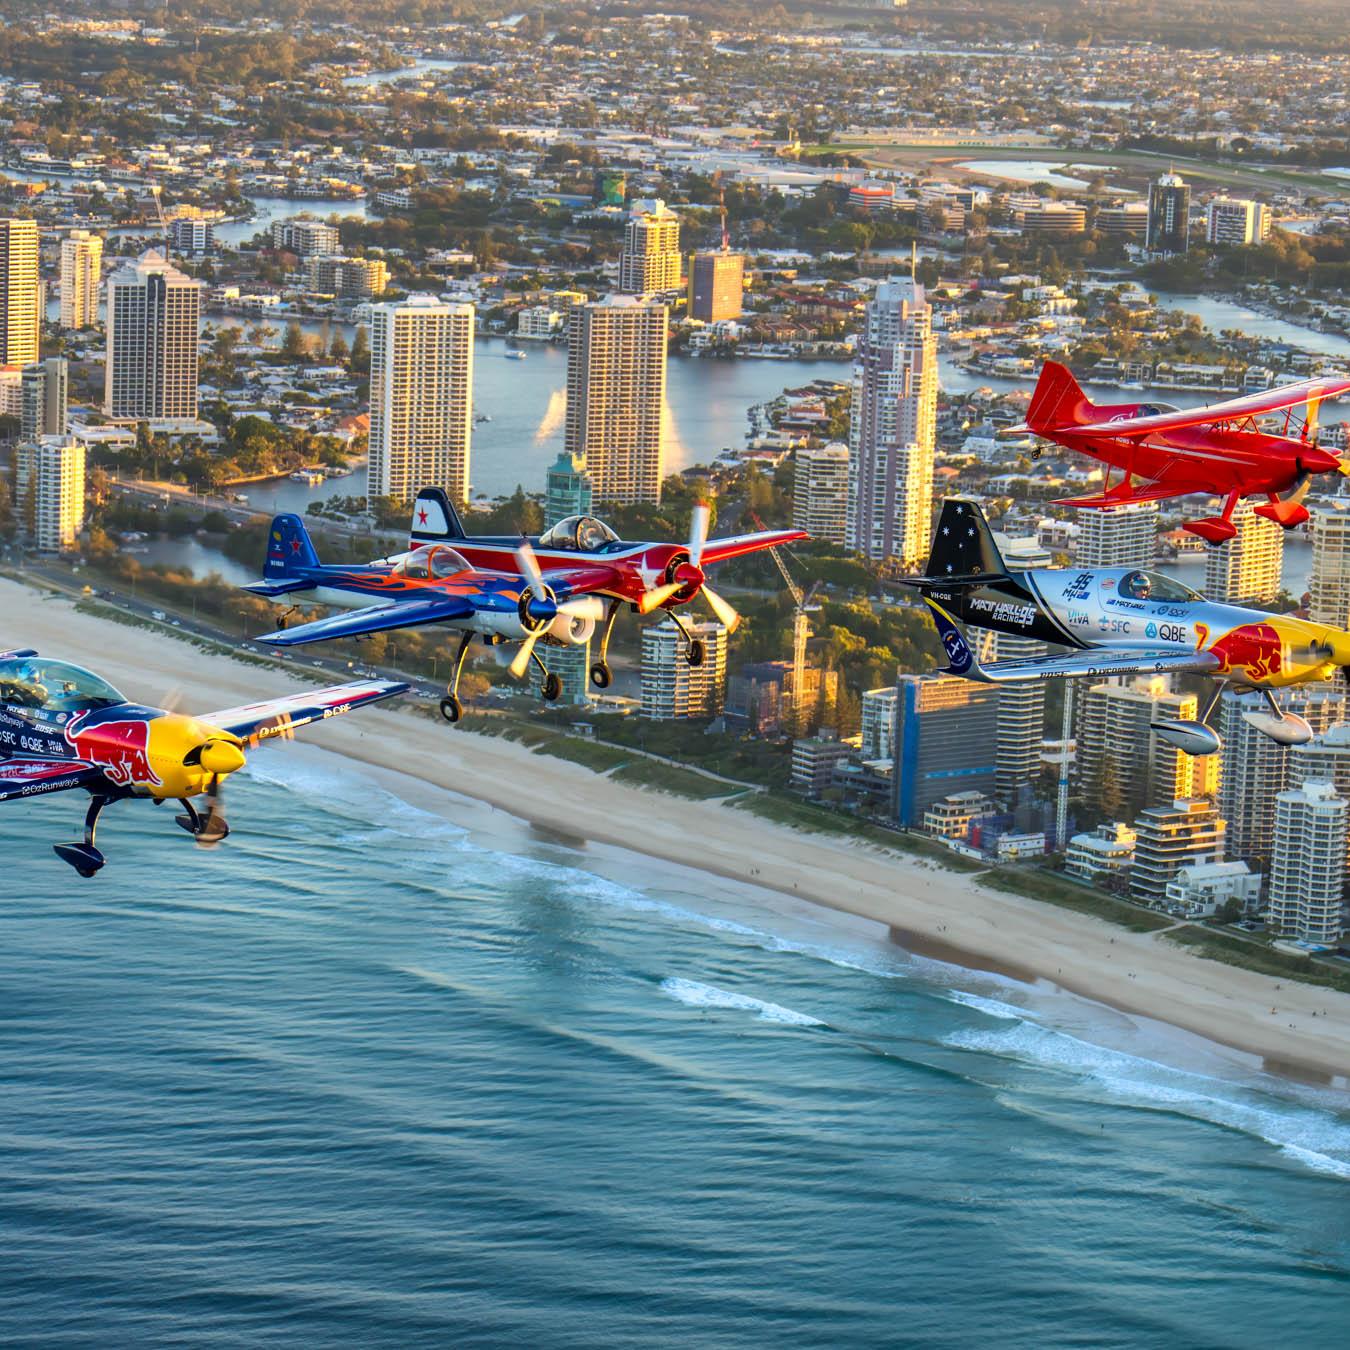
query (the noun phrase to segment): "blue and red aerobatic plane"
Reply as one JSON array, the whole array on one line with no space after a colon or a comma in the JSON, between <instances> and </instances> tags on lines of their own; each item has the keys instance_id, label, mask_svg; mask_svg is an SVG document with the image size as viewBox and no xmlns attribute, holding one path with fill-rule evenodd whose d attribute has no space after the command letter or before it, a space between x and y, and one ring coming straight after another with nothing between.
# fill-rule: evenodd
<instances>
[{"instance_id":1,"label":"blue and red aerobatic plane","mask_svg":"<svg viewBox=\"0 0 1350 1350\"><path fill-rule=\"evenodd\" d=\"M99 814L109 803L131 798L178 801L185 810L175 819L202 846L215 845L229 833L222 807L222 780L245 765L244 751L272 738L292 736L293 729L407 692L407 684L380 680L361 681L275 698L194 717L130 702L98 675L68 662L42 658L33 650L0 651L0 801L83 788L91 796L82 842L54 846L56 854L87 878L103 867L106 859L94 843ZM205 796L204 812L191 799Z\"/></svg>"},{"instance_id":2,"label":"blue and red aerobatic plane","mask_svg":"<svg viewBox=\"0 0 1350 1350\"><path fill-rule=\"evenodd\" d=\"M423 625L445 625L462 633L452 678L439 708L448 722L458 721L462 710L456 693L470 642L477 632L486 643L519 642L511 668L518 678L534 663L541 670L541 695L551 702L561 694L561 681L541 660L536 645L584 645L603 619L598 658L590 669L591 684L606 689L612 680L606 654L615 619L625 602L644 615L663 608L685 635L685 659L695 667L705 660L705 646L674 611L701 595L720 622L732 630L740 620L732 606L705 583L704 567L733 557L805 538L803 530L772 531L708 540L709 509L695 507L688 543L627 543L594 516L568 517L535 539L467 535L452 504L441 489L424 489L415 502L409 552L363 565L322 565L300 517L280 514L272 522L263 579L244 588L281 601L307 599L350 610L287 629L283 614L276 632L258 640L286 646Z\"/></svg>"}]
</instances>

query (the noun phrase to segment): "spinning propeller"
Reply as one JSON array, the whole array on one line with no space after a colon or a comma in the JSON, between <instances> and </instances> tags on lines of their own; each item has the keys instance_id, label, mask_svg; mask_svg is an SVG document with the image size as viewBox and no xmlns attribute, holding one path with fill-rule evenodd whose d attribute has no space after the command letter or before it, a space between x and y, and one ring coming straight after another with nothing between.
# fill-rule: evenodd
<instances>
[{"instance_id":1,"label":"spinning propeller","mask_svg":"<svg viewBox=\"0 0 1350 1350\"><path fill-rule=\"evenodd\" d=\"M198 820L192 830L197 846L204 848L214 847L230 833L223 809L223 778L245 766L245 756L237 743L221 737L212 737L188 752L183 761L185 765L198 765L210 775L205 792L207 810L204 820ZM186 818L179 817L180 823Z\"/></svg>"},{"instance_id":2,"label":"spinning propeller","mask_svg":"<svg viewBox=\"0 0 1350 1350\"><path fill-rule=\"evenodd\" d=\"M730 633L739 625L740 616L730 604L707 585L701 563L709 529L710 515L708 505L698 504L692 513L687 560L674 568L670 581L646 591L638 603L639 613L648 614L682 592L702 595L718 620Z\"/></svg>"},{"instance_id":3,"label":"spinning propeller","mask_svg":"<svg viewBox=\"0 0 1350 1350\"><path fill-rule=\"evenodd\" d=\"M604 615L606 607L599 595L585 595L559 603L545 582L534 551L528 541L522 540L514 555L518 568L527 581L529 598L523 607L522 622L527 617L538 625L525 636L509 667L515 677L522 678L528 669L537 642L548 630L553 620L560 615L585 620L599 621Z\"/></svg>"}]
</instances>

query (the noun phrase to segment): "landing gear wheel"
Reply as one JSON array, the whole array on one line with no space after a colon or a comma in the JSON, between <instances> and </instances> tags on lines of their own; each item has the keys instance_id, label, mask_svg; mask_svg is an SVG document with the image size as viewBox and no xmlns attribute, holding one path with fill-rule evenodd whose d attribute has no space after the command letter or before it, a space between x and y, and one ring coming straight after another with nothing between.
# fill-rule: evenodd
<instances>
[{"instance_id":1,"label":"landing gear wheel","mask_svg":"<svg viewBox=\"0 0 1350 1350\"><path fill-rule=\"evenodd\" d=\"M688 666L695 668L700 667L706 662L706 646L702 638L693 638L686 647L685 658Z\"/></svg>"},{"instance_id":2,"label":"landing gear wheel","mask_svg":"<svg viewBox=\"0 0 1350 1350\"><path fill-rule=\"evenodd\" d=\"M595 688L602 689L608 688L612 681L612 674L609 666L606 662L602 661L591 665L589 676L591 683ZM1350 673L1350 667L1345 667L1346 671Z\"/></svg>"},{"instance_id":3,"label":"landing gear wheel","mask_svg":"<svg viewBox=\"0 0 1350 1350\"><path fill-rule=\"evenodd\" d=\"M275 627L276 631L285 631L288 623L287 615L283 614L277 617L275 621Z\"/></svg>"},{"instance_id":4,"label":"landing gear wheel","mask_svg":"<svg viewBox=\"0 0 1350 1350\"><path fill-rule=\"evenodd\" d=\"M459 699L452 693L440 699L439 708L442 717L449 723L456 723L462 717L462 706Z\"/></svg>"},{"instance_id":5,"label":"landing gear wheel","mask_svg":"<svg viewBox=\"0 0 1350 1350\"><path fill-rule=\"evenodd\" d=\"M555 672L548 672L544 675L541 685L541 697L548 702L555 702L562 694L562 680Z\"/></svg>"}]
</instances>

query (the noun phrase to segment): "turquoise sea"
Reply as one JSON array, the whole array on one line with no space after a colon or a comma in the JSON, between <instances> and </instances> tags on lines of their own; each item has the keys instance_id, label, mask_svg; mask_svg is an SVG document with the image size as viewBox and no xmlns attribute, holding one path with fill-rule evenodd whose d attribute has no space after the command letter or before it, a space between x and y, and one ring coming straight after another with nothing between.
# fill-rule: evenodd
<instances>
[{"instance_id":1,"label":"turquoise sea","mask_svg":"<svg viewBox=\"0 0 1350 1350\"><path fill-rule=\"evenodd\" d=\"M1082 1002L905 954L866 925L539 833L468 801L430 815L331 755L301 745L257 756L230 796L235 836L206 855L147 804L113 808L99 837L112 862L99 879L82 883L51 856L47 843L74 836L82 801L11 803L0 812L4 948L0 977L0 1338L5 1345L1210 1347L1343 1345L1350 1297L1350 1103L1342 1094L1270 1080L1232 1054Z\"/></svg>"}]
</instances>

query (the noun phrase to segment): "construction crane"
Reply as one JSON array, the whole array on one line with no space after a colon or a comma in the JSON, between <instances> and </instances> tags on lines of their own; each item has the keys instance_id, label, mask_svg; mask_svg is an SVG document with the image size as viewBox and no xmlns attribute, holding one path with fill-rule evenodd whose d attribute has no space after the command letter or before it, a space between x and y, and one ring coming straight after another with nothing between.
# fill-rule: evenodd
<instances>
[{"instance_id":1,"label":"construction crane","mask_svg":"<svg viewBox=\"0 0 1350 1350\"><path fill-rule=\"evenodd\" d=\"M794 737L802 735L806 721L805 674L807 645L811 635L809 614L819 612L820 606L812 603L820 582L813 582L806 592L796 583L788 569L779 547L771 546L768 551L779 571L786 587L794 602L792 660L792 690L791 711L788 720L789 730ZM766 528L758 515L752 512L750 516L759 530Z\"/></svg>"},{"instance_id":2,"label":"construction crane","mask_svg":"<svg viewBox=\"0 0 1350 1350\"><path fill-rule=\"evenodd\" d=\"M163 255L166 262L171 261L170 255L171 249L171 234L168 222L163 211L161 197L162 189L160 185L154 183L149 190L154 204L159 227L163 237Z\"/></svg>"}]
</instances>

